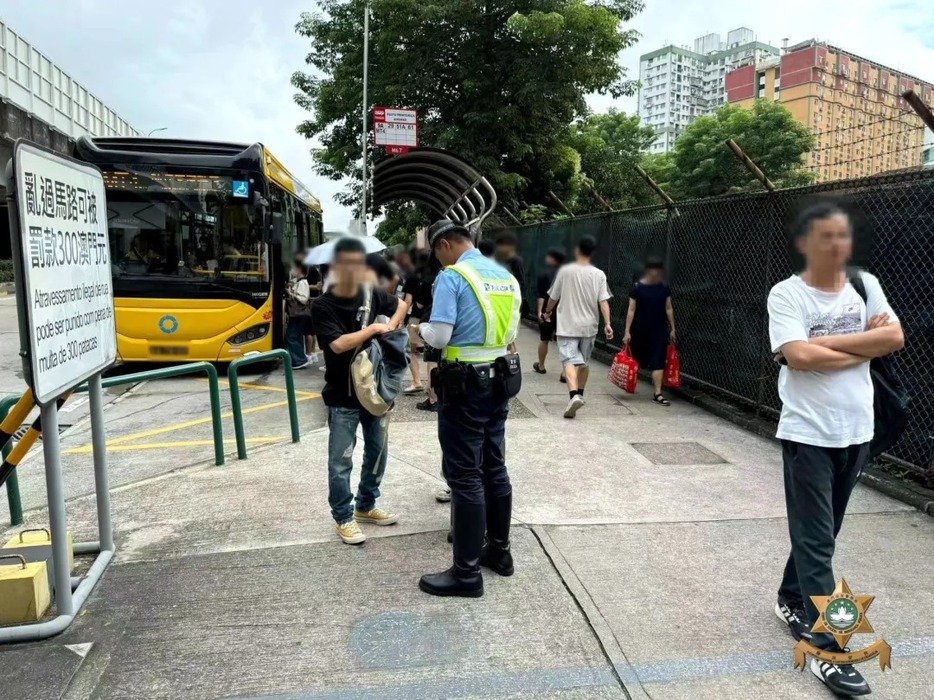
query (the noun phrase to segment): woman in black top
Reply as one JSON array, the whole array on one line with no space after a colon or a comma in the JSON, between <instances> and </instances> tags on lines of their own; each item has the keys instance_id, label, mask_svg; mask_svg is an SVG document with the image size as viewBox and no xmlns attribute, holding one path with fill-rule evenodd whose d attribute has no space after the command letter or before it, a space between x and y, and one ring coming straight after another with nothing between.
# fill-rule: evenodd
<instances>
[{"instance_id":1,"label":"woman in black top","mask_svg":"<svg viewBox=\"0 0 934 700\"><path fill-rule=\"evenodd\" d=\"M654 390L654 400L661 405L670 406L669 402L662 394L667 345L675 342L676 335L670 287L663 281L664 267L660 261L650 261L646 263L643 278L636 283L631 291L623 342L629 345L632 353L641 368L651 371Z\"/></svg>"}]
</instances>

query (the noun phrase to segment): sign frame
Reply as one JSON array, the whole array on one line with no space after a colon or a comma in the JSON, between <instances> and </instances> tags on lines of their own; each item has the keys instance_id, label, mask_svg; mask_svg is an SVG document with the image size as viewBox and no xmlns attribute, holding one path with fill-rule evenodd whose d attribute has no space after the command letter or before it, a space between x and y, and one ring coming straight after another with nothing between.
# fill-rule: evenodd
<instances>
[{"instance_id":1,"label":"sign frame","mask_svg":"<svg viewBox=\"0 0 934 700\"><path fill-rule=\"evenodd\" d=\"M373 131L374 145L384 148L388 155L405 155L413 148L417 148L419 144L419 128L418 109L412 108L389 108L381 106L373 106ZM380 143L377 127L378 124L403 124L412 123L414 127L414 143L406 145ZM401 116L408 117L412 122L403 120L397 121L393 118ZM394 115L390 113L398 113Z\"/></svg>"},{"instance_id":2,"label":"sign frame","mask_svg":"<svg viewBox=\"0 0 934 700\"><path fill-rule=\"evenodd\" d=\"M106 195L106 188L100 168L56 152L49 148L26 139L17 139L13 146L13 154L7 169L7 196L10 220L10 230L19 326L20 350L25 379L34 396L35 403L41 407L54 406L59 398L115 364L117 358L116 343L116 325L112 274L108 278L108 295L114 329L114 337L110 350L104 359L91 366L85 368L62 385L46 388L37 386L39 356L35 351L39 341L36 332L32 307L31 286L27 278L29 267L26 242L25 219L21 208L25 195L20 186L23 178L21 153L25 152L54 161L63 166L75 170L100 182L100 191L105 194L98 207L99 219L107 234L104 238L109 270L111 263Z\"/></svg>"}]
</instances>

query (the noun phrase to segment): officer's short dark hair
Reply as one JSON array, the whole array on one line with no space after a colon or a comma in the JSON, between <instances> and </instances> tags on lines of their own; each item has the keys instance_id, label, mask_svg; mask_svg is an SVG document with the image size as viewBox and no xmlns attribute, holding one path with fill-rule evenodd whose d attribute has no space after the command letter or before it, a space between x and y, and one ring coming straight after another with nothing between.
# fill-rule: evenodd
<instances>
[{"instance_id":1,"label":"officer's short dark hair","mask_svg":"<svg viewBox=\"0 0 934 700\"><path fill-rule=\"evenodd\" d=\"M334 247L334 255L335 261L341 254L357 254L366 255L366 250L363 243L359 239L352 236L345 236L338 239Z\"/></svg>"},{"instance_id":2,"label":"officer's short dark hair","mask_svg":"<svg viewBox=\"0 0 934 700\"><path fill-rule=\"evenodd\" d=\"M597 247L596 240L590 236L584 236L577 244L577 249L582 256L588 257L592 256Z\"/></svg>"},{"instance_id":3,"label":"officer's short dark hair","mask_svg":"<svg viewBox=\"0 0 934 700\"><path fill-rule=\"evenodd\" d=\"M644 268L646 271L653 270L664 270L664 264L662 260L658 258L652 257L645 260Z\"/></svg>"},{"instance_id":4,"label":"officer's short dark hair","mask_svg":"<svg viewBox=\"0 0 934 700\"><path fill-rule=\"evenodd\" d=\"M516 247L518 242L515 234L510 231L505 231L496 236L496 246L505 246Z\"/></svg>"},{"instance_id":5,"label":"officer's short dark hair","mask_svg":"<svg viewBox=\"0 0 934 700\"><path fill-rule=\"evenodd\" d=\"M429 246L433 249L438 242L442 240L447 240L451 241L458 240L473 241L471 234L463 225L448 219L441 219L433 224L428 228L427 237L429 242Z\"/></svg>"}]
</instances>

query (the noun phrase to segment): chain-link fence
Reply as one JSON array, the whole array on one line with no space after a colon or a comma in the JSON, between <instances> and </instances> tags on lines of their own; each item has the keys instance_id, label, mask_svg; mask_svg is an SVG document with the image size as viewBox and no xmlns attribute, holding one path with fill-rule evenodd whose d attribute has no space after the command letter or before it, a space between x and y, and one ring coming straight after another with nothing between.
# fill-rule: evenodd
<instances>
[{"instance_id":1,"label":"chain-link fence","mask_svg":"<svg viewBox=\"0 0 934 700\"><path fill-rule=\"evenodd\" d=\"M852 212L856 226L855 263L877 275L906 333L906 348L897 357L902 376L913 397L912 418L908 430L890 456L930 481L934 481L934 222L934 169L767 193L739 195L680 203L675 210L660 206L569 219L515 228L527 272L525 295L532 301L546 252L556 246L570 255L576 242L586 234L595 238L599 247L593 263L605 270L614 297L611 306L617 338L621 338L628 295L648 256L665 260L677 319L683 377L700 388L719 393L775 418L780 407L776 386L778 370L769 353L766 301L770 288L801 266L789 243L786 223L809 199L829 196Z\"/></svg>"}]
</instances>

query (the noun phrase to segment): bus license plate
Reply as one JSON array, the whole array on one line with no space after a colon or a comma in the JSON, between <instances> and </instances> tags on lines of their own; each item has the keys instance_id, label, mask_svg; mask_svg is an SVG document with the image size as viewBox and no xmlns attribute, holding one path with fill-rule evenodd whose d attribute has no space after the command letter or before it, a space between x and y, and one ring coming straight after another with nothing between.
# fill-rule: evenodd
<instances>
[{"instance_id":1,"label":"bus license plate","mask_svg":"<svg viewBox=\"0 0 934 700\"><path fill-rule=\"evenodd\" d=\"M189 352L188 348L183 346L170 346L150 345L150 353L154 355L171 356L187 356Z\"/></svg>"}]
</instances>

